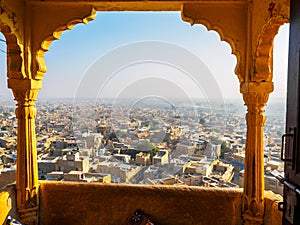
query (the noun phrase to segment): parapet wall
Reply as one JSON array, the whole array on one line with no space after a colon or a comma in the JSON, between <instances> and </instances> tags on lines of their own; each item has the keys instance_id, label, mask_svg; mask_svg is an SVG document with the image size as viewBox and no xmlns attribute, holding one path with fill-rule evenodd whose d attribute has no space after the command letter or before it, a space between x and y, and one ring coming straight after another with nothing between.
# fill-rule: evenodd
<instances>
[{"instance_id":1,"label":"parapet wall","mask_svg":"<svg viewBox=\"0 0 300 225\"><path fill-rule=\"evenodd\" d=\"M264 225L281 225L282 223L282 212L278 210L278 203L283 201L283 200L282 196L278 194L274 194L273 192L269 191L265 191L265 210L264 221Z\"/></svg>"},{"instance_id":2,"label":"parapet wall","mask_svg":"<svg viewBox=\"0 0 300 225\"><path fill-rule=\"evenodd\" d=\"M242 224L241 215L241 203L242 189L225 189L193 187L153 186L148 186L105 184L86 184L70 182L41 182L40 191L40 224L45 225L51 224L78 225L86 224L90 225L94 224L105 225L120 225L125 224L136 209L140 209L146 213L155 224L166 225L172 225L179 224L186 225L190 224L195 225L207 225L211 224L226 225L238 225Z\"/></svg>"},{"instance_id":3,"label":"parapet wall","mask_svg":"<svg viewBox=\"0 0 300 225\"><path fill-rule=\"evenodd\" d=\"M242 189L228 189L189 187L159 186L143 186L129 185L76 183L74 182L50 182L40 181L40 224L53 224L57 225L64 224L83 224L120 225L125 224L136 209L141 209L146 213L155 224L165 225L170 224L175 225L179 224L186 225L209 225L213 224L224 225L242 225L241 212L241 203ZM10 185L0 191L0 223L2 224L8 214L17 219L16 194L15 185ZM265 191L265 204L264 225L281 225L282 217L282 212L278 211L278 203L282 201L282 197L269 191Z\"/></svg>"}]
</instances>

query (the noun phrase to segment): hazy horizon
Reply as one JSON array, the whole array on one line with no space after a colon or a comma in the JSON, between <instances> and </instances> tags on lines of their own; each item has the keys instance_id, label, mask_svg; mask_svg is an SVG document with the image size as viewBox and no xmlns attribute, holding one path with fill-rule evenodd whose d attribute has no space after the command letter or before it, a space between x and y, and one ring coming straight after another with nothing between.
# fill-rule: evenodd
<instances>
[{"instance_id":1,"label":"hazy horizon","mask_svg":"<svg viewBox=\"0 0 300 225\"><path fill-rule=\"evenodd\" d=\"M164 98L178 98L192 99L196 97L207 99L213 99L216 92L219 97L226 99L237 99L242 100L242 96L239 91L239 83L234 71L236 64L236 57L231 54L232 50L226 42L220 40L219 35L214 31L209 31L202 25L189 26L191 24L181 21L180 13L170 12L153 13L149 12L130 13L126 12L102 12L97 14L97 18L86 25L76 25L73 30L64 32L58 41L54 41L45 55L45 60L47 67L47 71L43 79L43 88L39 92L38 99L51 98L76 98L86 96L97 99L104 97L120 98L133 96L138 97L157 94ZM274 41L274 91L270 96L270 100L286 97L286 91L288 25L281 27L279 32ZM0 65L0 98L13 99L11 91L7 88L6 67ZM6 55L0 52L0 64L6 65ZM5 43L0 42L0 49L5 49ZM0 38L5 38L0 32ZM86 80L89 75L91 79Z\"/></svg>"}]
</instances>

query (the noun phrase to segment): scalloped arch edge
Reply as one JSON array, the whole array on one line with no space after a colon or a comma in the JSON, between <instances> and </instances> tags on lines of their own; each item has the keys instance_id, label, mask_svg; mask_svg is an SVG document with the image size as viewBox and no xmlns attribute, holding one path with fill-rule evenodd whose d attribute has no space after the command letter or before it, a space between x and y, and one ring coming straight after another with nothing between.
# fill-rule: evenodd
<instances>
[{"instance_id":1,"label":"scalloped arch edge","mask_svg":"<svg viewBox=\"0 0 300 225\"><path fill-rule=\"evenodd\" d=\"M244 80L244 78L242 77L240 61L241 57L241 53L238 51L235 43L233 39L225 35L221 27L216 25L212 25L208 20L203 18L199 19L194 19L190 17L185 16L183 13L183 11L181 11L181 16L182 20L191 24L191 26L198 24L203 25L207 30L208 31L215 31L219 36L221 41L223 41L230 45L231 50L231 54L233 54L236 58L236 64L234 72L237 76L241 84Z\"/></svg>"},{"instance_id":2,"label":"scalloped arch edge","mask_svg":"<svg viewBox=\"0 0 300 225\"><path fill-rule=\"evenodd\" d=\"M76 17L71 19L66 23L55 28L52 34L48 35L42 42L39 49L36 54L36 60L37 66L35 79L42 79L42 78L46 71L46 65L44 60L44 56L45 52L49 51L50 46L53 41L60 39L60 37L64 31L69 30L73 30L74 26L81 23L86 24L95 19L96 18L96 14L97 12L95 8L92 8L90 13L91 14L82 18L78 17Z\"/></svg>"}]
</instances>

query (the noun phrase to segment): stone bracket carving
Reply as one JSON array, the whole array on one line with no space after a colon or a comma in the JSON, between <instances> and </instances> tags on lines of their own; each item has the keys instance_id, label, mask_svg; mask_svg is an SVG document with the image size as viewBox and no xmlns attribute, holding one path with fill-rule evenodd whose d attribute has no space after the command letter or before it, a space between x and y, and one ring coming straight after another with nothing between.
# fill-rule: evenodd
<instances>
[{"instance_id":1,"label":"stone bracket carving","mask_svg":"<svg viewBox=\"0 0 300 225\"><path fill-rule=\"evenodd\" d=\"M21 52L21 48L19 44L18 45L17 37L11 30L11 29L8 25L4 25L4 24L0 22L0 32L5 36L7 49L6 48L7 54L7 74L8 78L23 78L23 60Z\"/></svg>"},{"instance_id":2,"label":"stone bracket carving","mask_svg":"<svg viewBox=\"0 0 300 225\"><path fill-rule=\"evenodd\" d=\"M273 49L274 39L281 25L288 22L288 18L286 18L282 16L278 16L276 17L272 17L262 29L262 31L258 38L258 42L256 51L255 60L255 72L254 76L252 80L257 82L272 81L273 75Z\"/></svg>"},{"instance_id":3,"label":"stone bracket carving","mask_svg":"<svg viewBox=\"0 0 300 225\"><path fill-rule=\"evenodd\" d=\"M253 12L261 19L257 19L256 23L261 25L257 27L255 34L258 36L254 36L254 40L258 40L255 44L255 53L254 57L255 67L254 74L251 80L258 82L268 81L272 81L273 71L273 49L274 39L281 25L289 22L290 15L289 8L289 0L275 0L270 2L261 3L264 7L265 10L255 11Z\"/></svg>"}]
</instances>

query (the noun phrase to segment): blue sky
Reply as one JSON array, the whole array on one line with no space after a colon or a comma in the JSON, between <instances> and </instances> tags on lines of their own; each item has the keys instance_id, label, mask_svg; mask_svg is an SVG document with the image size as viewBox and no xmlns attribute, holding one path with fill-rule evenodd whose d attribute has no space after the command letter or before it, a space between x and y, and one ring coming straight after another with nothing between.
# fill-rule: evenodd
<instances>
[{"instance_id":1,"label":"blue sky","mask_svg":"<svg viewBox=\"0 0 300 225\"><path fill-rule=\"evenodd\" d=\"M205 77L210 76L215 80L214 88L219 89L223 98L240 98L238 79L234 73L236 58L231 54L231 50L228 44L220 41L219 35L213 31L208 31L203 25L191 25L181 20L179 13L169 13L145 12L133 13L119 12L111 13L103 12L97 14L96 19L88 24L75 26L73 30L64 32L59 40L52 43L49 51L45 55L47 70L43 82L43 88L39 94L39 98L52 97L68 97L73 98L77 93L82 82L89 72L91 67L95 67L99 71L103 71L103 65L99 62L109 54L125 46L136 43L148 43L152 41L162 43L162 47L156 51L158 55L165 54L164 47L171 45L178 46L177 57L181 50L189 52L197 58L209 72L209 75L201 75ZM137 94L131 89L140 87L139 95L143 95L143 85L155 86L157 82L169 80L173 90L161 94L168 96L177 96L175 84L188 97L205 96L205 88L193 84L193 79L188 79L185 73L178 69L176 65L153 63L133 63L115 71L113 78L106 82L97 84L99 88L98 96L109 97L118 91L126 97ZM274 61L274 77L275 89L270 98L284 97L286 92L287 53L288 31L288 24L281 28L280 34L275 38ZM0 53L0 95L12 98L10 92L6 87L5 54ZM0 49L5 49L5 44L0 42ZM133 50L130 54L143 54ZM111 74L102 74L98 76L110 76ZM101 68L96 67L101 64Z\"/></svg>"}]
</instances>

